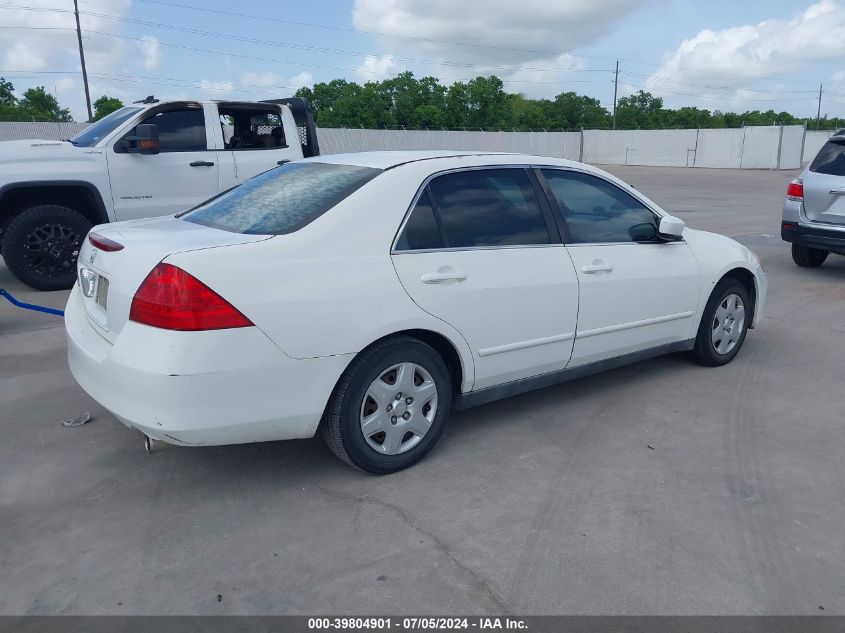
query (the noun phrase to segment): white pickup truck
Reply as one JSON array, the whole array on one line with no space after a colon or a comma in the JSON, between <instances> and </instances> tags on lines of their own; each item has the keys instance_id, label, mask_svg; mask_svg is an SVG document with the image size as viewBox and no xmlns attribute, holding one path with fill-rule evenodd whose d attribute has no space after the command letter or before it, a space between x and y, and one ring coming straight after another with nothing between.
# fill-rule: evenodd
<instances>
[{"instance_id":1,"label":"white pickup truck","mask_svg":"<svg viewBox=\"0 0 845 633\"><path fill-rule=\"evenodd\" d=\"M0 250L10 271L25 284L46 291L72 287L75 279L79 247L92 225L170 214L186 210L262 172L291 160L319 154L313 115L308 101L296 98L257 102L159 101L152 97L117 110L67 141L27 140L0 142Z\"/></svg>"}]
</instances>

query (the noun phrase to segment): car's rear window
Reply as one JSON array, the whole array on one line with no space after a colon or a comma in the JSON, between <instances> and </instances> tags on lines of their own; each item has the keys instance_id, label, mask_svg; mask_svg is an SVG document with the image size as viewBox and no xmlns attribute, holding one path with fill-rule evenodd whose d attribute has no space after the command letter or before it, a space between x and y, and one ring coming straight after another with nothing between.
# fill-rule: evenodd
<instances>
[{"instance_id":1,"label":"car's rear window","mask_svg":"<svg viewBox=\"0 0 845 633\"><path fill-rule=\"evenodd\" d=\"M308 162L287 164L264 173L212 199L181 217L187 221L232 232L251 234L285 234L294 232L305 226L327 211L381 173L379 169L350 165Z\"/></svg>"},{"instance_id":2,"label":"car's rear window","mask_svg":"<svg viewBox=\"0 0 845 633\"><path fill-rule=\"evenodd\" d=\"M841 176L845 176L845 139L829 140L822 148L810 166L810 171L818 173Z\"/></svg>"}]
</instances>

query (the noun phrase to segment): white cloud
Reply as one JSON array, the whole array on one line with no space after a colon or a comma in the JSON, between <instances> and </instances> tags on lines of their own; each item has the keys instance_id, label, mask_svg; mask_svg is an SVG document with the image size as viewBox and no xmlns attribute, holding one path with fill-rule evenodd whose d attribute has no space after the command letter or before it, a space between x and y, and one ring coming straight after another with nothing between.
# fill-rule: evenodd
<instances>
[{"instance_id":1,"label":"white cloud","mask_svg":"<svg viewBox=\"0 0 845 633\"><path fill-rule=\"evenodd\" d=\"M607 33L608 27L619 21L629 13L656 0L522 0L518 2L510 0L356 0L353 11L353 22L357 29L399 36L410 36L417 39L380 38L385 49L413 53L417 56L467 63L500 64L518 64L537 59L555 59L561 54L592 42ZM443 41L492 46L488 48L445 43ZM531 49L542 53L535 53L511 49Z\"/></svg>"},{"instance_id":2,"label":"white cloud","mask_svg":"<svg viewBox=\"0 0 845 633\"><path fill-rule=\"evenodd\" d=\"M5 8L0 16L4 27L30 27L25 30L13 28L0 29L0 68L7 72L19 93L29 86L44 85L51 93L55 88L61 105L69 107L77 120L87 119L81 75L34 75L38 78L26 77L26 71L69 71L78 73L81 69L73 12L68 10L58 11L54 0L4 0L4 6L17 8ZM92 31L115 33L120 31L120 22L88 14L88 12L125 17L129 15L132 0L87 0L80 6L85 55L92 101L105 93L126 100L124 88L131 84L115 83L97 75L143 74L142 69L153 69L161 63L161 55L156 38L146 35L141 43L85 32ZM23 71L24 78L17 81L15 73L10 71ZM62 9L73 8L71 2L66 7L63 3Z\"/></svg>"},{"instance_id":3,"label":"white cloud","mask_svg":"<svg viewBox=\"0 0 845 633\"><path fill-rule=\"evenodd\" d=\"M756 88L761 80L804 69L811 64L845 57L845 6L834 0L821 0L790 19L770 19L754 24L741 25L717 31L706 29L685 40L646 81L647 88L658 94L662 91L695 93L704 100L737 106L751 104L751 99L772 98L787 98L787 94L769 86L764 94L741 87ZM682 82L731 87L736 91L722 91L704 86L686 86ZM755 105L766 109L770 107L764 103Z\"/></svg>"},{"instance_id":4,"label":"white cloud","mask_svg":"<svg viewBox=\"0 0 845 633\"><path fill-rule=\"evenodd\" d=\"M224 93L234 91L234 85L232 81L228 80L205 80L205 79L200 82L200 88L205 92Z\"/></svg>"},{"instance_id":5,"label":"white cloud","mask_svg":"<svg viewBox=\"0 0 845 633\"><path fill-rule=\"evenodd\" d=\"M377 56L371 55L366 55L363 61L355 71L356 76L361 82L379 81L395 75L400 71L400 66L392 55Z\"/></svg>"},{"instance_id":6,"label":"white cloud","mask_svg":"<svg viewBox=\"0 0 845 633\"><path fill-rule=\"evenodd\" d=\"M286 86L286 80L280 75L271 71L258 72L250 71L243 74L242 83L250 87L258 86L261 87L282 87Z\"/></svg>"},{"instance_id":7,"label":"white cloud","mask_svg":"<svg viewBox=\"0 0 845 633\"><path fill-rule=\"evenodd\" d=\"M521 92L531 97L548 97L565 90L583 91L579 83L566 83L586 76L568 72L585 68L584 62L570 52L574 49L592 43L606 34L611 27L636 9L666 0L521 0L354 0L353 21L358 30L384 34L375 38L385 54L381 56L367 56L356 72L356 77L364 81L392 76L411 64L417 75L433 75L445 83L494 74L502 78L508 91Z\"/></svg>"},{"instance_id":8,"label":"white cloud","mask_svg":"<svg viewBox=\"0 0 845 633\"><path fill-rule=\"evenodd\" d=\"M288 82L290 86L294 91L302 87L309 86L314 83L314 78L312 74L306 71L303 71L291 77Z\"/></svg>"},{"instance_id":9,"label":"white cloud","mask_svg":"<svg viewBox=\"0 0 845 633\"><path fill-rule=\"evenodd\" d=\"M144 69L153 70L159 66L161 59L161 48L158 38L148 35L142 37L143 41L139 44L142 53Z\"/></svg>"}]
</instances>

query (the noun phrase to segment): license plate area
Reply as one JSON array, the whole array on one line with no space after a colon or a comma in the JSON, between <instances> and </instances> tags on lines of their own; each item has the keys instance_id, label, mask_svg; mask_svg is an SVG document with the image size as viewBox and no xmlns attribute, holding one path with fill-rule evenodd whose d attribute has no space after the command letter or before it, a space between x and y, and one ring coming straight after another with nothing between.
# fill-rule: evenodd
<instances>
[{"instance_id":1,"label":"license plate area","mask_svg":"<svg viewBox=\"0 0 845 633\"><path fill-rule=\"evenodd\" d=\"M101 275L98 275L95 297L95 302L105 310L107 310L107 305L109 284L109 280Z\"/></svg>"}]
</instances>

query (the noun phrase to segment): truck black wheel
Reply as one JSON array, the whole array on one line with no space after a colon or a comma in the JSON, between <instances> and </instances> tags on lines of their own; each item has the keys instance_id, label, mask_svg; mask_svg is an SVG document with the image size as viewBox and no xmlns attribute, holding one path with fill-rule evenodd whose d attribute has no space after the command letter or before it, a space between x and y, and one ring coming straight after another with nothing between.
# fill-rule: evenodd
<instances>
[{"instance_id":1,"label":"truck black wheel","mask_svg":"<svg viewBox=\"0 0 845 633\"><path fill-rule=\"evenodd\" d=\"M76 278L76 261L81 245L92 225L88 219L73 209L58 205L40 205L26 209L11 220L4 233L2 251L6 264L13 275L26 285L41 290L58 290L71 288Z\"/></svg>"}]
</instances>

